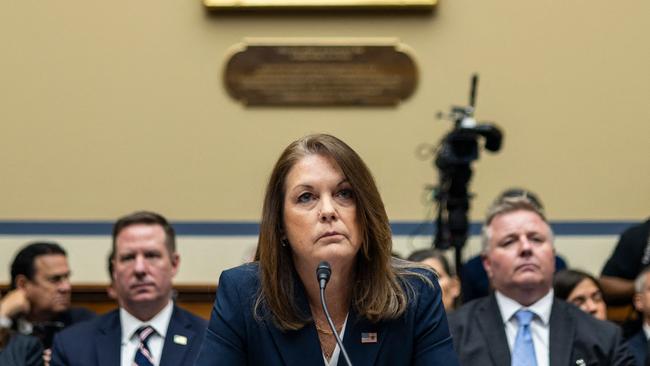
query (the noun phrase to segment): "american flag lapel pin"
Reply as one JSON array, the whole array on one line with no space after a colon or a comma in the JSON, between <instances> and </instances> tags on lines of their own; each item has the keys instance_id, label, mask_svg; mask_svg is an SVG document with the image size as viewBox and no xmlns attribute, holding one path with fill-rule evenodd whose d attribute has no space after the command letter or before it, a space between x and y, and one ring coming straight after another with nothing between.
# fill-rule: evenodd
<instances>
[{"instance_id":1,"label":"american flag lapel pin","mask_svg":"<svg viewBox=\"0 0 650 366\"><path fill-rule=\"evenodd\" d=\"M377 332L362 332L361 335L361 344L377 343Z\"/></svg>"}]
</instances>

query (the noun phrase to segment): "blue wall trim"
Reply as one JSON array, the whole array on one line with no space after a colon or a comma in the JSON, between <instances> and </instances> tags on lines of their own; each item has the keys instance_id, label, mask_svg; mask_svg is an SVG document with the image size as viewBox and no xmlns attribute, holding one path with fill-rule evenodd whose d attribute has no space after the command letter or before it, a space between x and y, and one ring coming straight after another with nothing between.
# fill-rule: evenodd
<instances>
[{"instance_id":1,"label":"blue wall trim","mask_svg":"<svg viewBox=\"0 0 650 366\"><path fill-rule=\"evenodd\" d=\"M111 235L112 222L98 221L0 221L0 235L23 235L28 236L43 235L99 236ZM173 225L178 235L187 236L253 236L258 234L260 225L256 222L230 222L226 221L212 222L207 221L203 222L178 222ZM556 235L592 236L601 236L617 235L627 228L637 223L629 221L560 221L551 223ZM434 231L434 225L430 222L395 221L390 224L395 235L432 235ZM472 235L480 234L480 223L472 223L470 231Z\"/></svg>"}]
</instances>

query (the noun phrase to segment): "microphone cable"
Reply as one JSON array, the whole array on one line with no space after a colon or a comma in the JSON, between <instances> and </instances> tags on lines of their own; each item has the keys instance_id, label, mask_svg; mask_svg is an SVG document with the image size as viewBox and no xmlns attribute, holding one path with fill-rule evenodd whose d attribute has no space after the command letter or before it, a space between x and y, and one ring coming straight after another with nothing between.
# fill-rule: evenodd
<instances>
[{"instance_id":1,"label":"microphone cable","mask_svg":"<svg viewBox=\"0 0 650 366\"><path fill-rule=\"evenodd\" d=\"M352 364L345 348L336 329L327 307L325 297L325 288L330 278L331 274L331 269L330 264L326 261L322 261L318 266L316 271L317 279L319 283L320 291L320 298L322 307L326 316L326 318L339 346L340 350L344 357L348 365L348 366L352 366Z\"/></svg>"}]
</instances>

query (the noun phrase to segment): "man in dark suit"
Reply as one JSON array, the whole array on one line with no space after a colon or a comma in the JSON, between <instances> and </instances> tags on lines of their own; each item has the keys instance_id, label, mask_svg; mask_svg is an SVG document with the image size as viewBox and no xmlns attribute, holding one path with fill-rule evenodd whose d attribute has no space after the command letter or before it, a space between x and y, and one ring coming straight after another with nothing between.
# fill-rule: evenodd
<instances>
[{"instance_id":1,"label":"man in dark suit","mask_svg":"<svg viewBox=\"0 0 650 366\"><path fill-rule=\"evenodd\" d=\"M469 303L450 315L449 324L461 365L511 365L515 366L524 365L548 366L565 365L633 365L633 358L623 343L620 330L614 325L597 319L573 306L553 297L552 284L554 269L554 257L553 234L541 209L523 195L516 197L501 197L489 209L483 232L483 264L495 291L492 295Z\"/></svg>"},{"instance_id":2,"label":"man in dark suit","mask_svg":"<svg viewBox=\"0 0 650 366\"><path fill-rule=\"evenodd\" d=\"M172 300L172 279L178 271L180 258L176 250L174 231L165 218L153 212L137 212L119 219L113 227L113 256L112 285L120 308L89 322L65 330L55 336L51 366L86 366L98 365L107 366L132 365L145 366L174 366L193 365L201 343L206 325L204 320L176 306Z\"/></svg>"},{"instance_id":3,"label":"man in dark suit","mask_svg":"<svg viewBox=\"0 0 650 366\"><path fill-rule=\"evenodd\" d=\"M629 348L636 360L636 365L643 366L650 361L648 354L650 343L649 344L650 334L650 267L646 267L637 277L634 283L636 292L633 299L635 308L641 313L642 323L642 329L631 337L628 341Z\"/></svg>"},{"instance_id":4,"label":"man in dark suit","mask_svg":"<svg viewBox=\"0 0 650 366\"><path fill-rule=\"evenodd\" d=\"M65 250L55 242L33 242L22 248L16 255L11 265L11 289L0 301L0 328L10 328L14 331L26 335L33 335L40 339L45 348L49 348L54 333L73 324L93 318L95 314L84 308L71 308L71 296L70 271Z\"/></svg>"},{"instance_id":5,"label":"man in dark suit","mask_svg":"<svg viewBox=\"0 0 650 366\"><path fill-rule=\"evenodd\" d=\"M43 347L41 343L37 338L17 333L12 334L5 330L0 330L0 365L5 366L43 366Z\"/></svg>"}]
</instances>

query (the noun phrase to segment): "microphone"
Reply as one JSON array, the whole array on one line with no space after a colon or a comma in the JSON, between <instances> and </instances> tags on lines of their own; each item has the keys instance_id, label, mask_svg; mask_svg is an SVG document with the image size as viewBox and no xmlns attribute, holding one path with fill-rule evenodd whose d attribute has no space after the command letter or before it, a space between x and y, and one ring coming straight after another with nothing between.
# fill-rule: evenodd
<instances>
[{"instance_id":1,"label":"microphone","mask_svg":"<svg viewBox=\"0 0 650 366\"><path fill-rule=\"evenodd\" d=\"M325 289L326 286L329 280L331 275L331 270L330 265L327 261L323 261L319 263L319 264L316 271L318 281L321 289Z\"/></svg>"},{"instance_id":2,"label":"microphone","mask_svg":"<svg viewBox=\"0 0 650 366\"><path fill-rule=\"evenodd\" d=\"M330 264L326 261L321 261L316 270L317 279L319 283L320 291L320 298L322 307L329 325L334 335L339 346L340 350L344 357L348 365L348 366L352 366L352 364L345 348L336 329L327 307L324 292L331 275L331 269Z\"/></svg>"}]
</instances>

